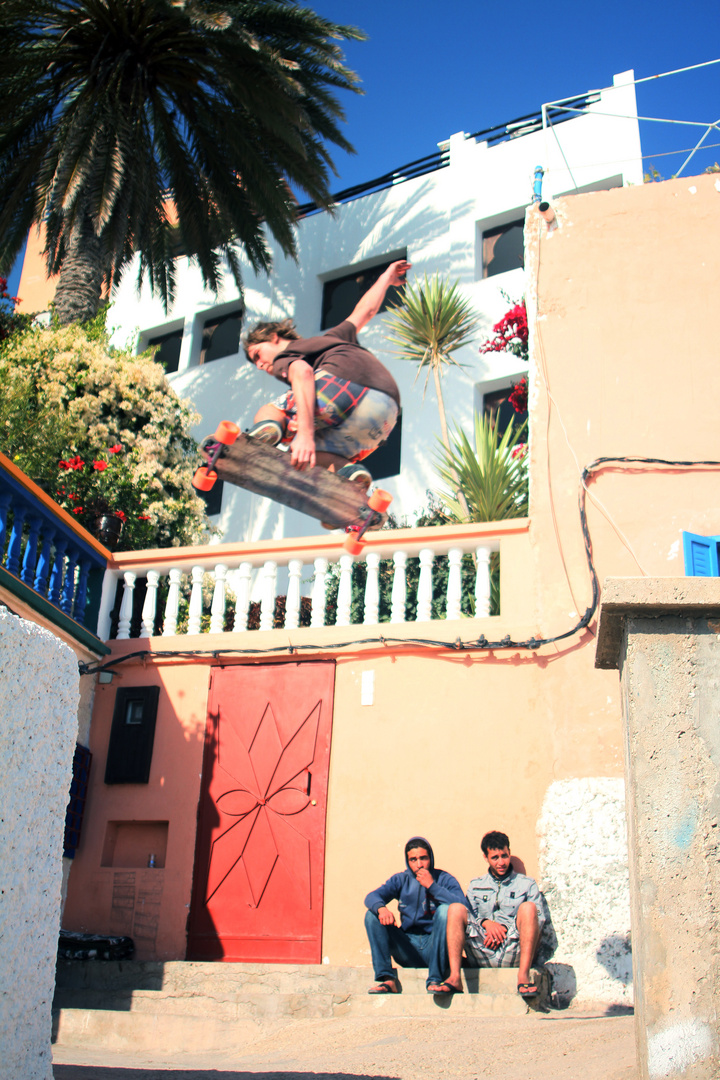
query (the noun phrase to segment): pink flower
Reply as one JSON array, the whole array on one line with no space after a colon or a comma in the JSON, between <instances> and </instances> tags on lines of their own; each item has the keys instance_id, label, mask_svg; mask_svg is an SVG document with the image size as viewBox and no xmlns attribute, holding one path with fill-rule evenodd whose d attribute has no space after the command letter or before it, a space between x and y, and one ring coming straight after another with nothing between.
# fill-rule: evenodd
<instances>
[{"instance_id":1,"label":"pink flower","mask_svg":"<svg viewBox=\"0 0 720 1080\"><path fill-rule=\"evenodd\" d=\"M108 462L101 460L97 460L93 462L93 468L97 471L104 471L108 466Z\"/></svg>"}]
</instances>

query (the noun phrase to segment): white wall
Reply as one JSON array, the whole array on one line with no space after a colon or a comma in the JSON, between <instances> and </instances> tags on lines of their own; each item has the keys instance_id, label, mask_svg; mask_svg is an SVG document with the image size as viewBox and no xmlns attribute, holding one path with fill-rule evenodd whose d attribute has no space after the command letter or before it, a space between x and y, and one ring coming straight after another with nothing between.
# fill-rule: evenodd
<instances>
[{"instance_id":1,"label":"white wall","mask_svg":"<svg viewBox=\"0 0 720 1080\"><path fill-rule=\"evenodd\" d=\"M77 727L79 677L77 659L72 650L49 631L17 617L0 606L0 786L2 893L0 897L0 1079L5 1080L52 1080L51 1045L51 1013L60 918L63 837Z\"/></svg>"},{"instance_id":2,"label":"white wall","mask_svg":"<svg viewBox=\"0 0 720 1080\"><path fill-rule=\"evenodd\" d=\"M323 282L365 262L377 262L406 249L414 280L437 271L459 282L481 317L476 343L456 355L466 370L451 369L444 378L444 392L450 421L467 428L472 424L476 384L522 374L523 366L515 357L499 354L479 355L477 346L491 335L492 326L509 307L500 290L518 300L526 288L522 269L482 280L480 250L481 231L521 217L532 197L534 168L542 164L546 170L543 193L546 197L578 187L643 181L632 72L616 77L617 86L605 92L589 114L562 123L557 129L529 134L489 147L459 133L450 139L450 167L339 206L335 215L321 212L301 221L298 231L298 263L286 260L276 250L273 275L257 279L249 268L245 271L246 328L260 319L293 317L302 335L319 333ZM172 328L185 327L180 370L170 378L176 390L191 401L203 418L194 433L198 439L212 432L221 419L233 419L248 427L258 406L283 392L281 383L247 365L242 354L199 366L202 325L212 312L232 307L239 294L229 273L218 297L204 289L197 267L182 259L178 277L177 296L167 315L146 286L138 297L135 266L125 274L113 297L107 325L117 328L113 343L134 346L139 332L145 340ZM411 518L426 503L425 489L437 487L433 458L440 430L433 387L423 401L422 382L414 383L415 367L394 357L384 331L384 317L380 317L362 333L362 343L375 352L396 377L403 401L403 441L401 475L382 482L395 496L393 511ZM316 521L238 489L226 489L219 522L225 542L318 534Z\"/></svg>"}]
</instances>

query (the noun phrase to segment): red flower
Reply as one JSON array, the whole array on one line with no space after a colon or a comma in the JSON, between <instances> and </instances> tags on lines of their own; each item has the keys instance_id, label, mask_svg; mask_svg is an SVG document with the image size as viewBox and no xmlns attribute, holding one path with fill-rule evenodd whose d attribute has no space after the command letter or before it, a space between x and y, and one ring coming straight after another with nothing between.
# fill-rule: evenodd
<instances>
[{"instance_id":1,"label":"red flower","mask_svg":"<svg viewBox=\"0 0 720 1080\"><path fill-rule=\"evenodd\" d=\"M97 471L104 471L108 466L108 462L101 460L97 460L93 462L93 468Z\"/></svg>"},{"instance_id":2,"label":"red flower","mask_svg":"<svg viewBox=\"0 0 720 1080\"><path fill-rule=\"evenodd\" d=\"M62 460L60 460L58 464L60 468L66 470L71 468L70 464L66 461Z\"/></svg>"},{"instance_id":3,"label":"red flower","mask_svg":"<svg viewBox=\"0 0 720 1080\"><path fill-rule=\"evenodd\" d=\"M112 447L110 447L108 452L112 454L116 454L122 452L122 444L117 444Z\"/></svg>"},{"instance_id":4,"label":"red flower","mask_svg":"<svg viewBox=\"0 0 720 1080\"><path fill-rule=\"evenodd\" d=\"M115 517L119 518L123 523L127 520L125 513L122 511L118 510L113 512Z\"/></svg>"},{"instance_id":5,"label":"red flower","mask_svg":"<svg viewBox=\"0 0 720 1080\"><path fill-rule=\"evenodd\" d=\"M84 467L85 463L79 456L75 456L66 463L66 467L72 470L79 470Z\"/></svg>"},{"instance_id":6,"label":"red flower","mask_svg":"<svg viewBox=\"0 0 720 1080\"><path fill-rule=\"evenodd\" d=\"M523 377L514 387L512 393L509 395L508 400L516 412L523 412L527 411L528 401L528 382L527 377Z\"/></svg>"},{"instance_id":7,"label":"red flower","mask_svg":"<svg viewBox=\"0 0 720 1080\"><path fill-rule=\"evenodd\" d=\"M76 507L72 509L72 513L76 514L77 515L81 514L83 511L83 507Z\"/></svg>"},{"instance_id":8,"label":"red flower","mask_svg":"<svg viewBox=\"0 0 720 1080\"><path fill-rule=\"evenodd\" d=\"M513 450L511 454L512 458L521 458L525 456L527 452L527 444L523 443L519 443Z\"/></svg>"},{"instance_id":9,"label":"red flower","mask_svg":"<svg viewBox=\"0 0 720 1080\"><path fill-rule=\"evenodd\" d=\"M151 519L149 515L139 515L138 518L139 521L150 521Z\"/></svg>"}]
</instances>

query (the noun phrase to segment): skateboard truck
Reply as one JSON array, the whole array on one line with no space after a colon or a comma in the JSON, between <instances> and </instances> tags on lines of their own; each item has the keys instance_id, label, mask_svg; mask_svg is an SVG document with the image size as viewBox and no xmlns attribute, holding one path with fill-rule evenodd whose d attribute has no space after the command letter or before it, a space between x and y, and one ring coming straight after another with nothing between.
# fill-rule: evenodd
<instances>
[{"instance_id":1,"label":"skateboard truck","mask_svg":"<svg viewBox=\"0 0 720 1080\"><path fill-rule=\"evenodd\" d=\"M232 445L236 440L240 432L240 428L237 424L227 421L221 421L211 442L212 448L209 453L206 466L199 467L196 471L192 482L194 487L200 491L208 491L212 489L217 478L217 474L214 469L215 464L222 453L224 446Z\"/></svg>"},{"instance_id":2,"label":"skateboard truck","mask_svg":"<svg viewBox=\"0 0 720 1080\"><path fill-rule=\"evenodd\" d=\"M370 510L364 522L360 528L349 526L346 530L348 534L343 544L343 549L352 555L359 555L362 551L365 542L363 538L366 531L374 525L380 523L383 514L392 500L391 494L382 489L376 489L368 498L368 505Z\"/></svg>"}]
</instances>

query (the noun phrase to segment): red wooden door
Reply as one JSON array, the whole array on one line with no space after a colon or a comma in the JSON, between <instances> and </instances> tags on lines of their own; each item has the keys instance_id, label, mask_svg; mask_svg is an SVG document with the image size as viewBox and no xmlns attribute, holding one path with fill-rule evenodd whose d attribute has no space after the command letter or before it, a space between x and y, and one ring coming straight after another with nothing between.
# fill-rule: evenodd
<instances>
[{"instance_id":1,"label":"red wooden door","mask_svg":"<svg viewBox=\"0 0 720 1080\"><path fill-rule=\"evenodd\" d=\"M333 662L219 667L212 672L188 942L188 959L207 960L320 963L321 949L325 824L334 677Z\"/></svg>"}]
</instances>

